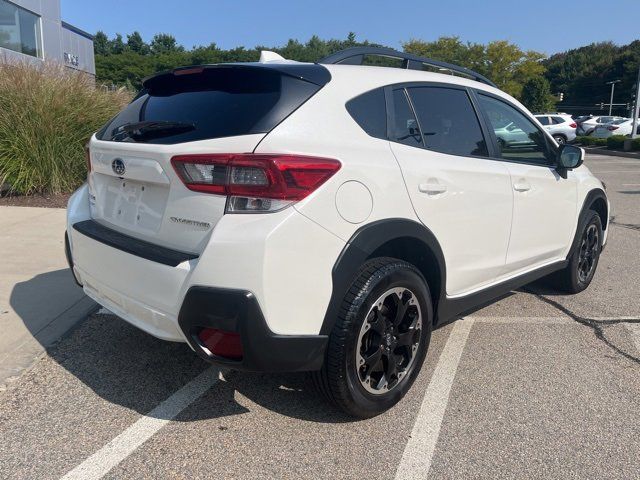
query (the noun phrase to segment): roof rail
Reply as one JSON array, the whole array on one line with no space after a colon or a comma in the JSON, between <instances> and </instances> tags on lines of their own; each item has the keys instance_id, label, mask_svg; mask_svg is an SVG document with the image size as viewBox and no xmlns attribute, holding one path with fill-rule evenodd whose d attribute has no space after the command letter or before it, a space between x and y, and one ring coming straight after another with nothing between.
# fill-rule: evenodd
<instances>
[{"instance_id":1,"label":"roof rail","mask_svg":"<svg viewBox=\"0 0 640 480\"><path fill-rule=\"evenodd\" d=\"M495 84L484 76L466 68L445 62L422 57L388 48L378 47L353 47L332 54L320 60L318 64L337 64L362 65L364 60L365 56L378 56L394 58L403 60L402 68L409 69L422 70L422 65L427 65L441 69L459 73L475 80L497 88Z\"/></svg>"}]
</instances>

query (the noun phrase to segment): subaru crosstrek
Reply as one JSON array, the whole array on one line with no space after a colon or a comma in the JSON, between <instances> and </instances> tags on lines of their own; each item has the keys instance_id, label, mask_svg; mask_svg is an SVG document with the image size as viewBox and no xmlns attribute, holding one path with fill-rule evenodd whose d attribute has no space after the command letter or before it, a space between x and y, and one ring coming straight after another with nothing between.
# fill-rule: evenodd
<instances>
[{"instance_id":1,"label":"subaru crosstrek","mask_svg":"<svg viewBox=\"0 0 640 480\"><path fill-rule=\"evenodd\" d=\"M265 51L259 62L177 68L146 79L138 96L89 140L89 179L69 200L66 246L73 275L89 297L132 324L161 339L187 343L203 359L228 368L270 372L309 371L327 397L352 416L371 417L398 403L414 381L426 355L432 329L513 289L541 278L565 292L578 293L591 283L607 236L609 205L603 184L583 165L584 151L572 145L558 145L526 108L482 76L464 68L385 49L359 48L337 53L316 64L289 61ZM370 56L401 62L404 69L370 66ZM517 137L499 136L509 124L525 134Z\"/></svg>"}]
</instances>

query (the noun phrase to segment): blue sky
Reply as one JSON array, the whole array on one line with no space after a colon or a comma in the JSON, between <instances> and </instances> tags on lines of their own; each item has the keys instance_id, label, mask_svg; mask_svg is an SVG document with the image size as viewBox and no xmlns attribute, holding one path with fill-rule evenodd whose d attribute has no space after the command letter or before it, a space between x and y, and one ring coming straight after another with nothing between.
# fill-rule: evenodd
<instances>
[{"instance_id":1,"label":"blue sky","mask_svg":"<svg viewBox=\"0 0 640 480\"><path fill-rule=\"evenodd\" d=\"M64 20L91 33L102 30L111 36L118 32L124 35L138 29L147 42L157 32L171 33L186 47L215 43L222 48L283 45L290 37L305 41L314 33L323 38L344 38L353 30L361 41L366 39L396 48L401 48L401 42L413 38L432 40L445 35L456 35L465 41L485 43L492 40L506 39L522 47L550 54L598 41L611 40L621 45L640 38L640 0L624 0L611 4L611 11L599 0L554 2L546 0L531 1L463 0L413 1L401 2L370 0L271 1L157 0L62 0L62 16Z\"/></svg>"}]
</instances>

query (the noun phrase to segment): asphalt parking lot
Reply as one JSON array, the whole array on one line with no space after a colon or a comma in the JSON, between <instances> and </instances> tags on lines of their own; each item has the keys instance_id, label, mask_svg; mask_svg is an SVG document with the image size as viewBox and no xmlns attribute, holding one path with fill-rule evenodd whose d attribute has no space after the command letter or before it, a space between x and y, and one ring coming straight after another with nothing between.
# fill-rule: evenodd
<instances>
[{"instance_id":1,"label":"asphalt parking lot","mask_svg":"<svg viewBox=\"0 0 640 480\"><path fill-rule=\"evenodd\" d=\"M187 346L158 341L109 314L93 314L43 356L34 367L0 390L0 478L473 478L639 478L640 469L640 160L590 155L586 163L608 186L614 219L593 285L575 297L558 296L534 284L435 332L423 370L408 396L394 409L374 419L353 422L319 398L305 375L265 375L218 371L198 359Z\"/></svg>"}]
</instances>

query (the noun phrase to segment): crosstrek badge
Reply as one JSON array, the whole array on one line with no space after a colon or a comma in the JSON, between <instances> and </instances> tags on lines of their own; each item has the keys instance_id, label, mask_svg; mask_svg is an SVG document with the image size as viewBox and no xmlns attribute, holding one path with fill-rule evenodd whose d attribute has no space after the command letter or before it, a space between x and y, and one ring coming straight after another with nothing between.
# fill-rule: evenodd
<instances>
[{"instance_id":1,"label":"crosstrek badge","mask_svg":"<svg viewBox=\"0 0 640 480\"><path fill-rule=\"evenodd\" d=\"M170 219L172 222L191 226L199 228L207 229L211 227L211 224L207 222L202 222L194 220L181 218L172 216Z\"/></svg>"}]
</instances>

